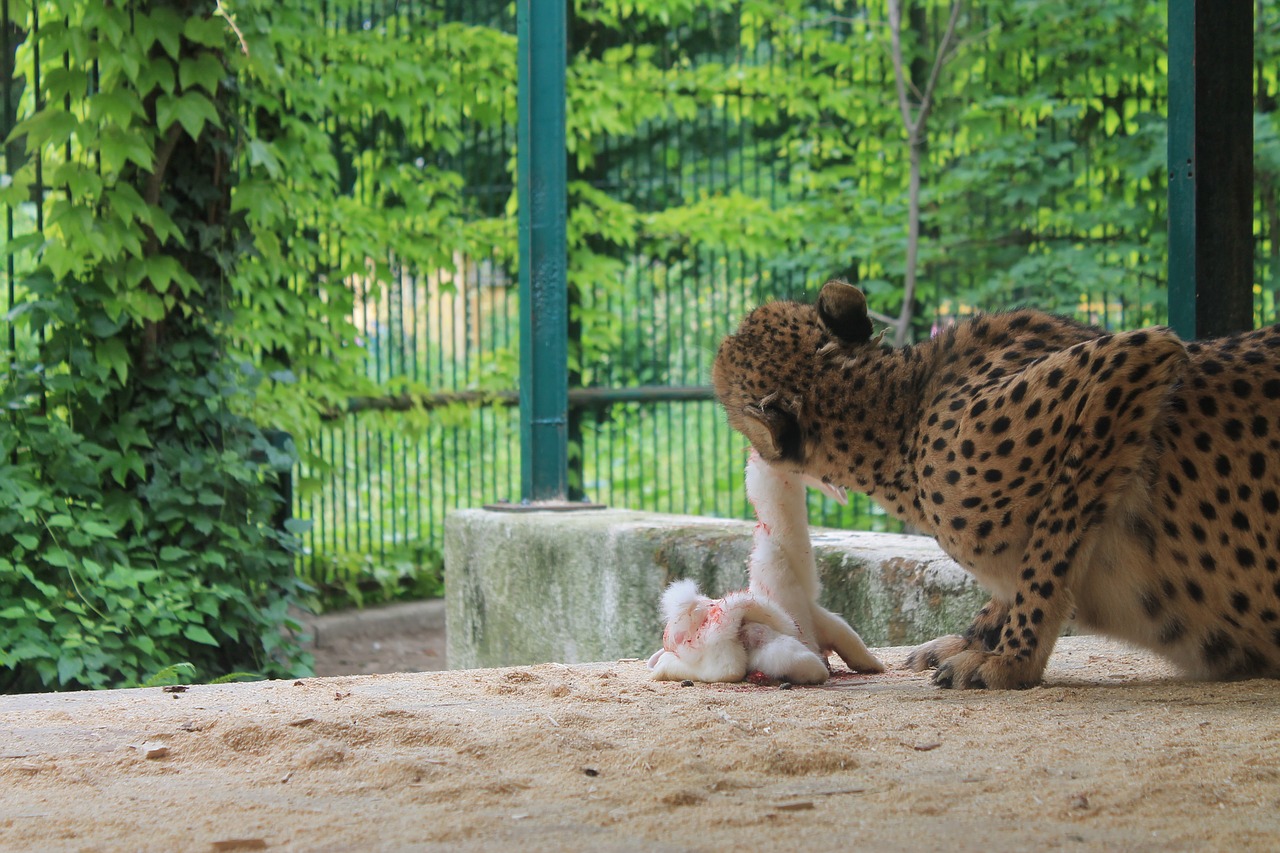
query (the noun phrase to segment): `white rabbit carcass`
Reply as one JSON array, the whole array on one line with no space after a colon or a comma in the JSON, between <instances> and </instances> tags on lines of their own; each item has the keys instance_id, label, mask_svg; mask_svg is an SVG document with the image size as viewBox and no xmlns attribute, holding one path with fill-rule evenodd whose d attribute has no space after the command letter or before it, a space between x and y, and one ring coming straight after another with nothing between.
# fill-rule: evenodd
<instances>
[{"instance_id":1,"label":"white rabbit carcass","mask_svg":"<svg viewBox=\"0 0 1280 853\"><path fill-rule=\"evenodd\" d=\"M842 503L845 498L842 490L811 478L783 470L767 463L752 449L746 468L746 492L758 518L749 565L749 591L759 597L766 597L782 607L793 619L802 642L823 656L834 650L852 671L883 672L884 666L867 648L857 633L838 615L821 607L818 601L821 589L809 534L805 486L814 486Z\"/></svg>"},{"instance_id":2,"label":"white rabbit carcass","mask_svg":"<svg viewBox=\"0 0 1280 853\"><path fill-rule=\"evenodd\" d=\"M832 487L767 465L753 450L746 471L747 493L758 517L749 564L749 588L714 600L700 593L694 580L675 581L663 594L662 607L666 625L662 649L649 659L655 680L738 681L756 671L768 680L810 684L824 682L829 674L825 655L834 649L853 671L883 672L883 664L871 654L853 629L842 618L818 605L820 587L808 532L805 485L813 485L841 501L844 495Z\"/></svg>"},{"instance_id":3,"label":"white rabbit carcass","mask_svg":"<svg viewBox=\"0 0 1280 853\"><path fill-rule=\"evenodd\" d=\"M696 582L686 579L672 583L662 596L663 612L667 622L663 647L650 658L649 665L656 680L693 680L707 682L736 682L757 671L768 680L801 683L820 683L828 677L826 662L798 639L794 623L788 614L771 601L747 591L732 592L721 599L712 599L699 592Z\"/></svg>"}]
</instances>

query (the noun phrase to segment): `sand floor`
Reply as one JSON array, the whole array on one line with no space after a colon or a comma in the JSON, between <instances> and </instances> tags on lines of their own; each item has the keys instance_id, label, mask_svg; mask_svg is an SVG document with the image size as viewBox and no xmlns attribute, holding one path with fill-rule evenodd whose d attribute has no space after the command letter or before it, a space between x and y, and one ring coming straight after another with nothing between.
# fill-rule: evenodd
<instances>
[{"instance_id":1,"label":"sand floor","mask_svg":"<svg viewBox=\"0 0 1280 853\"><path fill-rule=\"evenodd\" d=\"M0 850L24 850L617 850L1132 850L1277 849L1280 841L1280 681L1198 684L1179 681L1158 661L1094 637L1063 639L1044 687L1022 692L950 692L900 670L877 676L840 675L822 689L654 683L641 662L326 678L247 684L0 698ZM906 650L883 650L886 661L901 662Z\"/></svg>"}]
</instances>

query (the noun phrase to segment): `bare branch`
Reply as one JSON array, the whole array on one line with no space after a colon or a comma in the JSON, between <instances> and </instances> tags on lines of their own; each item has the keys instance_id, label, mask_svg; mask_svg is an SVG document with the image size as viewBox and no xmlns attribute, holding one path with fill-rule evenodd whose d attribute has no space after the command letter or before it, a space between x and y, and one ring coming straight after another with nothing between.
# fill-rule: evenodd
<instances>
[{"instance_id":1,"label":"bare branch","mask_svg":"<svg viewBox=\"0 0 1280 853\"><path fill-rule=\"evenodd\" d=\"M868 317L884 325L887 325L896 328L898 323L897 319L870 309L867 310Z\"/></svg>"},{"instance_id":2,"label":"bare branch","mask_svg":"<svg viewBox=\"0 0 1280 853\"><path fill-rule=\"evenodd\" d=\"M953 0L946 30L937 48L931 70L923 92L919 94L919 107L913 115L907 92L909 81L901 43L901 0L887 0L890 25L893 69L901 116L908 138L909 172L908 201L908 230L903 288L903 302L897 320L893 322L895 346L904 344L913 314L919 250L921 217L922 146L938 80L943 66L950 57L962 0Z\"/></svg>"},{"instance_id":3,"label":"bare branch","mask_svg":"<svg viewBox=\"0 0 1280 853\"><path fill-rule=\"evenodd\" d=\"M901 42L901 15L900 0L887 0L890 26L892 53L892 62L901 116L909 137L915 139L915 124L912 116L906 88L907 82Z\"/></svg>"},{"instance_id":4,"label":"bare branch","mask_svg":"<svg viewBox=\"0 0 1280 853\"><path fill-rule=\"evenodd\" d=\"M235 21L235 16L224 5L222 0L216 0L215 15L224 18L237 37L239 41L241 49L244 55L248 56L250 52L246 39Z\"/></svg>"},{"instance_id":5,"label":"bare branch","mask_svg":"<svg viewBox=\"0 0 1280 853\"><path fill-rule=\"evenodd\" d=\"M961 7L963 0L953 0L947 28L938 46L931 72L922 97L920 109L916 119L918 126L923 126L931 109L933 101L933 96L943 65L948 58L949 46L954 36ZM891 0L891 3L896 4L897 0Z\"/></svg>"}]
</instances>

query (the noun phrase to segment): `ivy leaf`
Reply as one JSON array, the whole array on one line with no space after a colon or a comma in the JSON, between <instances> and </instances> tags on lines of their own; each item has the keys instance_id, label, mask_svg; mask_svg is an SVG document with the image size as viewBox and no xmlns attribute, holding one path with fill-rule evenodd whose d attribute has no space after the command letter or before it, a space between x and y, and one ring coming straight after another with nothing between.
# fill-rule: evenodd
<instances>
[{"instance_id":1,"label":"ivy leaf","mask_svg":"<svg viewBox=\"0 0 1280 853\"><path fill-rule=\"evenodd\" d=\"M187 20L182 32L182 36L190 41L209 47L222 47L226 42L229 28L221 18L215 17L202 18L198 17L192 17Z\"/></svg>"},{"instance_id":2,"label":"ivy leaf","mask_svg":"<svg viewBox=\"0 0 1280 853\"><path fill-rule=\"evenodd\" d=\"M215 94L221 81L227 74L226 70L222 63L214 53L206 51L193 58L187 57L181 60L179 68L179 81L185 91L197 86L204 89L211 94Z\"/></svg>"},{"instance_id":3,"label":"ivy leaf","mask_svg":"<svg viewBox=\"0 0 1280 853\"><path fill-rule=\"evenodd\" d=\"M310 519L289 518L284 522L285 529L290 533L296 536L302 536L311 531L314 526L314 521Z\"/></svg>"},{"instance_id":4,"label":"ivy leaf","mask_svg":"<svg viewBox=\"0 0 1280 853\"><path fill-rule=\"evenodd\" d=\"M99 92L88 98L88 114L90 119L97 122L109 121L121 127L128 127L134 118L145 118L145 111L137 94L129 89L120 88L111 91Z\"/></svg>"},{"instance_id":5,"label":"ivy leaf","mask_svg":"<svg viewBox=\"0 0 1280 853\"><path fill-rule=\"evenodd\" d=\"M82 94L89 88L89 77L86 71L76 68L60 68L47 69L44 79L44 84L48 100L53 103L63 102L66 98Z\"/></svg>"},{"instance_id":6,"label":"ivy leaf","mask_svg":"<svg viewBox=\"0 0 1280 853\"><path fill-rule=\"evenodd\" d=\"M163 93L169 94L173 93L176 83L173 60L164 56L157 56L150 59L141 67L136 84L140 95L148 95L158 87Z\"/></svg>"},{"instance_id":7,"label":"ivy leaf","mask_svg":"<svg viewBox=\"0 0 1280 853\"><path fill-rule=\"evenodd\" d=\"M273 180L281 178L282 172L279 162L270 145L259 139L252 139L247 146L251 166L263 166L269 175Z\"/></svg>"},{"instance_id":8,"label":"ivy leaf","mask_svg":"<svg viewBox=\"0 0 1280 853\"><path fill-rule=\"evenodd\" d=\"M175 257L168 255L157 255L145 260L145 273L156 293L165 294L175 284L185 297L200 290L200 286L196 279L181 264Z\"/></svg>"},{"instance_id":9,"label":"ivy leaf","mask_svg":"<svg viewBox=\"0 0 1280 853\"><path fill-rule=\"evenodd\" d=\"M48 107L16 125L6 141L13 141L26 136L28 153L34 154L44 145L54 146L66 143L80 127L80 121L75 115L56 107Z\"/></svg>"},{"instance_id":10,"label":"ivy leaf","mask_svg":"<svg viewBox=\"0 0 1280 853\"><path fill-rule=\"evenodd\" d=\"M99 341L95 347L95 357L99 363L104 364L114 371L121 385L125 385L128 379L130 358L123 339L116 337L112 337Z\"/></svg>"},{"instance_id":11,"label":"ivy leaf","mask_svg":"<svg viewBox=\"0 0 1280 853\"><path fill-rule=\"evenodd\" d=\"M121 181L113 186L104 193L105 199L122 223L129 224L136 221L145 225L150 223L150 210L146 202L132 185ZM145 169L150 167L138 164Z\"/></svg>"},{"instance_id":12,"label":"ivy leaf","mask_svg":"<svg viewBox=\"0 0 1280 853\"><path fill-rule=\"evenodd\" d=\"M139 480L145 480L146 476L145 462L138 453L122 453L112 464L110 469L114 482L123 487L128 484L128 477L131 473L137 476Z\"/></svg>"},{"instance_id":13,"label":"ivy leaf","mask_svg":"<svg viewBox=\"0 0 1280 853\"><path fill-rule=\"evenodd\" d=\"M157 98L157 127L163 134L176 120L193 139L198 139L206 121L220 128L221 122L216 109L207 96L199 92L186 92L180 95L165 94Z\"/></svg>"},{"instance_id":14,"label":"ivy leaf","mask_svg":"<svg viewBox=\"0 0 1280 853\"><path fill-rule=\"evenodd\" d=\"M100 140L100 151L103 170L108 173L117 172L128 162L132 162L144 171L150 171L153 163L154 151L137 132L114 126L108 126L102 129Z\"/></svg>"},{"instance_id":15,"label":"ivy leaf","mask_svg":"<svg viewBox=\"0 0 1280 853\"><path fill-rule=\"evenodd\" d=\"M147 32L147 36L154 36L154 41L159 41L165 51L176 62L181 52L181 40L183 28L183 22L176 12L169 8L161 7L151 13Z\"/></svg>"}]
</instances>

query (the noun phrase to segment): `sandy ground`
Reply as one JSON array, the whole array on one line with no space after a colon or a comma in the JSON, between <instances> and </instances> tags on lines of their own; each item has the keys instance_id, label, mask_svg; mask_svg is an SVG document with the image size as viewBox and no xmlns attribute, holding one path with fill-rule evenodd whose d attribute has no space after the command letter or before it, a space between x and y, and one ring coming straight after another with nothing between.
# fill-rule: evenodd
<instances>
[{"instance_id":1,"label":"sandy ground","mask_svg":"<svg viewBox=\"0 0 1280 853\"><path fill-rule=\"evenodd\" d=\"M922 676L896 671L872 677L843 674L821 689L654 683L640 661L470 671L321 678L251 684L0 698L0 848L7 850L696 850L996 850L1046 848L1129 850L1275 849L1280 843L1280 681L1198 684L1177 681L1160 662L1093 638L1064 639L1044 687L1021 692L938 691ZM885 659L900 663L906 650L884 650Z\"/></svg>"}]
</instances>

